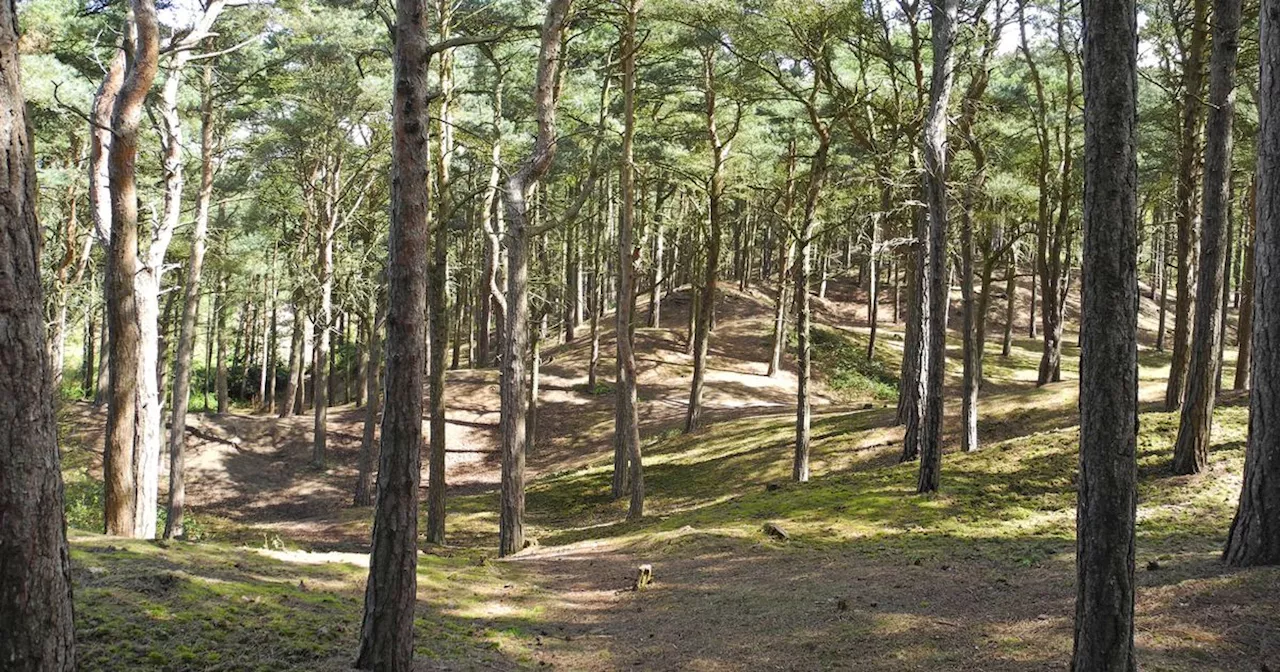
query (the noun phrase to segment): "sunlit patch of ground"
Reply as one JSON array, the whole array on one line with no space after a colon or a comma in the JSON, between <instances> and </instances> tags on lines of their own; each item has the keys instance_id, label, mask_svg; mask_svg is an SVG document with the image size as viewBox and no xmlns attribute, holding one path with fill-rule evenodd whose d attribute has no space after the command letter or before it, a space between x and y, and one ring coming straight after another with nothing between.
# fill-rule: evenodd
<instances>
[{"instance_id":1,"label":"sunlit patch of ground","mask_svg":"<svg viewBox=\"0 0 1280 672\"><path fill-rule=\"evenodd\" d=\"M772 309L766 293L726 290L712 338L705 422L694 433L682 434L692 359L686 354L687 292L668 297L661 329L639 329L641 425L646 481L646 518L626 523L626 503L611 498L613 341L605 329L597 390L586 389L589 336L546 351L537 440L530 449L527 530L535 545L510 560L494 559L497 523L497 380L495 371L449 372L449 546L425 547L420 559L417 652L423 669L720 670L1056 670L1065 667L1071 648L1074 586L1074 481L1078 434L1075 336L1068 328L1061 383L1034 387L1041 342L1025 336L1029 286L1020 287L1011 353L1001 356L1003 305L992 303L977 453L945 453L940 495L915 495L916 464L898 464L903 429L894 425L893 385L902 348L901 325L890 325L892 296L884 294L875 360L866 361L865 296L841 279L817 305L812 482L791 483L795 380L789 355L780 376L764 377ZM77 532L72 541L83 669L347 670L358 638L371 510L348 506L364 411L341 406L331 414L330 463L324 470L310 468L310 417L192 416L213 440L190 438L192 530L201 543L123 541ZM1161 410L1168 360L1148 334L1141 339L1137 643L1144 670L1280 670L1280 569L1227 570L1216 558L1238 497L1247 415L1244 396L1226 392L1217 411L1208 471L1195 477L1172 477L1169 466L1178 416ZM62 415L71 522L92 528L100 502L100 415L84 405L69 405ZM960 343L953 332L948 339L947 446L957 444ZM652 564L656 583L641 592L631 590L639 564ZM1142 326L1154 328L1155 305L1143 300ZM786 531L786 541L764 532L766 522Z\"/></svg>"}]
</instances>

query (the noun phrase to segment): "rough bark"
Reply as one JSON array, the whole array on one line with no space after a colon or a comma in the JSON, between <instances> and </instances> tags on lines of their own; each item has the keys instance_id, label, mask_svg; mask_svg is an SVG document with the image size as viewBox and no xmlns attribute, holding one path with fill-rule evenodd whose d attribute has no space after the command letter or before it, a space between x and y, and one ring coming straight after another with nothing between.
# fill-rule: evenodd
<instances>
[{"instance_id":1,"label":"rough bark","mask_svg":"<svg viewBox=\"0 0 1280 672\"><path fill-rule=\"evenodd\" d=\"M502 363L500 432L502 465L499 528L499 555L506 556L523 549L524 482L528 394L525 370L528 350L529 292L528 268L530 227L527 218L527 200L538 183L550 168L556 152L556 114L562 32L571 0L550 0L541 30L540 46L533 97L538 131L529 155L507 180L505 198L508 232L508 281Z\"/></svg>"},{"instance_id":2,"label":"rough bark","mask_svg":"<svg viewBox=\"0 0 1280 672\"><path fill-rule=\"evenodd\" d=\"M949 293L946 245L948 223L947 206L947 108L953 81L955 28L958 0L932 0L932 26L933 68L929 108L924 135L926 190L929 215L929 228L926 240L924 285L928 285L927 318L924 322L923 338L928 364L922 376L916 412L921 418L919 436L920 467L917 490L922 493L938 490L941 463L943 406L942 391L945 373L945 352L946 324Z\"/></svg>"},{"instance_id":3,"label":"rough bark","mask_svg":"<svg viewBox=\"0 0 1280 672\"><path fill-rule=\"evenodd\" d=\"M394 48L394 67L391 223L388 245L387 283L388 287L386 394L370 560L356 669L384 672L412 671L414 614L417 597L417 570L418 490L421 466L426 290L428 255L428 187L429 161L424 150L428 141L427 61L429 57L423 0L397 0Z\"/></svg>"},{"instance_id":4,"label":"rough bark","mask_svg":"<svg viewBox=\"0 0 1280 672\"><path fill-rule=\"evenodd\" d=\"M433 212L429 217L432 257L427 274L427 305L430 348L428 370L429 459L428 472L426 543L437 544L445 543L446 513L446 449L445 356L448 343L448 256L450 204L448 194L451 183L450 171L453 152L453 130L451 105L453 94L453 54L451 49L440 52L437 69L436 112L435 193L427 196L435 199ZM451 36L452 0L436 0L437 34L442 41Z\"/></svg>"},{"instance_id":5,"label":"rough bark","mask_svg":"<svg viewBox=\"0 0 1280 672\"><path fill-rule=\"evenodd\" d=\"M1222 304L1226 263L1230 248L1228 236L1235 77L1242 0L1214 0L1213 40L1204 161L1204 208L1199 254L1200 262L1193 335L1191 354L1186 376L1186 392L1181 409L1181 419L1174 449L1173 469L1176 474L1198 474L1207 465L1212 419L1218 384L1225 312Z\"/></svg>"},{"instance_id":6,"label":"rough bark","mask_svg":"<svg viewBox=\"0 0 1280 672\"><path fill-rule=\"evenodd\" d=\"M797 257L794 263L794 286L797 346L797 403L792 478L798 482L808 482L810 474L811 412L810 390L812 354L811 331L812 314L810 297L811 249L817 226L817 208L827 170L827 162L831 139L830 134L819 129L815 122L815 130L819 130L819 145L810 166L803 217L797 237ZM812 111L810 117L817 119Z\"/></svg>"},{"instance_id":7,"label":"rough bark","mask_svg":"<svg viewBox=\"0 0 1280 672\"><path fill-rule=\"evenodd\" d=\"M1134 0L1084 0L1085 163L1080 400L1080 445L1077 514L1077 576L1073 671L1135 671L1134 632L1137 403L1137 325L1138 303L1137 270L1137 12Z\"/></svg>"},{"instance_id":8,"label":"rough bark","mask_svg":"<svg viewBox=\"0 0 1280 672\"><path fill-rule=\"evenodd\" d=\"M1280 0L1262 0L1260 8L1260 31L1261 75L1260 82L1255 244L1253 345L1249 432L1246 449L1243 483L1237 511L1230 529L1224 553L1225 562L1233 566L1280 565L1280 419L1276 416L1280 408L1280 304L1266 298L1280 292Z\"/></svg>"},{"instance_id":9,"label":"rough bark","mask_svg":"<svg viewBox=\"0 0 1280 672\"><path fill-rule=\"evenodd\" d=\"M1193 0L1189 41L1183 62L1182 98L1178 103L1181 115L1178 154L1178 172L1175 193L1175 206L1177 271L1173 350L1165 401L1166 410L1171 411L1179 407L1186 393L1187 373L1191 357L1189 340L1192 320L1196 310L1195 287L1197 239L1199 224L1196 182L1201 168L1200 136L1204 110L1202 99L1204 92L1204 57L1208 35L1208 0Z\"/></svg>"},{"instance_id":10,"label":"rough bark","mask_svg":"<svg viewBox=\"0 0 1280 672\"><path fill-rule=\"evenodd\" d=\"M15 672L69 672L76 670L70 561L66 537L63 496L54 407L54 389L46 345L40 267L41 232L36 215L36 173L19 68L16 5L7 2L0 9L0 160L0 354L0 475L0 624L0 666Z\"/></svg>"},{"instance_id":11,"label":"rough bark","mask_svg":"<svg viewBox=\"0 0 1280 672\"><path fill-rule=\"evenodd\" d=\"M137 402L141 386L152 384L140 379L140 355L143 345L140 313L135 288L139 268L136 161L142 106L155 78L158 66L158 24L153 0L132 0L131 5L136 36L133 57L128 66L112 115L113 137L108 155L111 211L111 246L108 265L111 345L106 443L104 455L104 483L105 530L109 534L124 536L143 536L147 530L138 524L138 444L146 424L145 414Z\"/></svg>"}]
</instances>

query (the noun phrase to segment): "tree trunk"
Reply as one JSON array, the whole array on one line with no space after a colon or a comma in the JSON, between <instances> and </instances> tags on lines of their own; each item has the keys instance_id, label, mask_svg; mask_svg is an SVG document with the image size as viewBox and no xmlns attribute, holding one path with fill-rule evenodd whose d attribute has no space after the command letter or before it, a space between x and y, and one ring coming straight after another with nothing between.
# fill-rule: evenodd
<instances>
[{"instance_id":1,"label":"tree trunk","mask_svg":"<svg viewBox=\"0 0 1280 672\"><path fill-rule=\"evenodd\" d=\"M810 474L811 412L810 401L811 364L812 358L811 325L812 319L810 289L811 257L810 249L816 234L816 221L818 204L827 169L827 160L830 143L830 134L819 133L818 147L811 164L806 193L805 207L798 239L794 273L795 285L793 289L795 298L797 347L797 405L792 479L798 482L808 482Z\"/></svg>"},{"instance_id":2,"label":"tree trunk","mask_svg":"<svg viewBox=\"0 0 1280 672\"><path fill-rule=\"evenodd\" d=\"M634 348L633 316L635 293L635 260L638 255L634 245L635 217L635 166L633 154L635 126L636 52L636 32L637 16L645 0L629 0L625 10L626 16L619 47L622 57L622 80L624 99L624 126L620 176L621 208L618 231L618 283L615 332L617 344L618 379L615 394L617 409L615 437L627 458L627 485L630 492L628 520L638 520L643 514L644 486L639 435L636 382L637 366ZM621 492L617 489L619 465L615 459L614 496L620 496Z\"/></svg>"},{"instance_id":3,"label":"tree trunk","mask_svg":"<svg viewBox=\"0 0 1280 672\"><path fill-rule=\"evenodd\" d=\"M727 161L732 133L723 138L717 124L717 92L714 49L703 50L703 88L706 126L712 158L712 168L708 186L708 216L709 224L701 303L695 323L691 388L684 429L685 433L691 432L699 425L702 408L702 398L707 362L708 344L717 291L717 280L723 224L723 202L725 187L724 166ZM735 249L735 264L741 263Z\"/></svg>"},{"instance_id":4,"label":"tree trunk","mask_svg":"<svg viewBox=\"0 0 1280 672\"><path fill-rule=\"evenodd\" d=\"M932 25L933 66L929 114L926 121L924 142L926 189L929 217L929 228L925 253L924 285L928 287L922 343L927 351L927 364L922 371L916 412L921 421L918 436L920 460L918 493L934 492L938 489L941 463L943 406L942 391L945 375L945 354L946 324L949 294L946 245L947 233L947 108L953 81L953 43L958 0L933 0Z\"/></svg>"},{"instance_id":5,"label":"tree trunk","mask_svg":"<svg viewBox=\"0 0 1280 672\"><path fill-rule=\"evenodd\" d=\"M409 672L413 667L413 635L417 588L418 487L420 482L421 460L427 264L429 260L429 158L422 150L428 141L429 126L427 64L431 51L427 43L426 8L421 0L397 0L394 48L395 82L393 97L392 204L387 281L388 286L386 396L382 424L378 482L369 568L356 669L384 672Z\"/></svg>"},{"instance_id":6,"label":"tree trunk","mask_svg":"<svg viewBox=\"0 0 1280 672\"><path fill-rule=\"evenodd\" d=\"M1196 310L1195 293L1196 256L1199 221L1196 183L1201 167L1200 131L1203 114L1204 58L1208 35L1208 0L1193 0L1189 44L1187 48L1182 84L1183 98L1179 103L1181 119L1178 154L1179 169L1176 182L1177 276L1173 350L1164 408L1169 412L1179 407L1186 393L1188 368L1191 356L1189 340L1192 320Z\"/></svg>"},{"instance_id":7,"label":"tree trunk","mask_svg":"<svg viewBox=\"0 0 1280 672\"><path fill-rule=\"evenodd\" d=\"M1135 671L1134 634L1137 401L1138 388L1137 329L1138 288L1137 283L1137 12L1134 0L1084 0L1084 29L1085 129L1081 360L1080 365L1080 444L1077 515L1077 569L1075 630L1072 669L1079 672Z\"/></svg>"},{"instance_id":8,"label":"tree trunk","mask_svg":"<svg viewBox=\"0 0 1280 672\"><path fill-rule=\"evenodd\" d=\"M366 315L365 320L367 327L367 345L365 349L369 354L365 362L366 372L364 376L366 387L367 401L364 408L365 414L361 445L357 467L357 480L353 502L355 506L368 506L373 503L373 468L378 459L378 446L376 436L378 417L381 410L381 397L380 372L382 345L379 340L379 332L383 318L383 308L375 303L372 314Z\"/></svg>"},{"instance_id":9,"label":"tree trunk","mask_svg":"<svg viewBox=\"0 0 1280 672\"><path fill-rule=\"evenodd\" d=\"M313 440L311 461L314 466L325 467L327 454L327 420L329 401L329 366L331 335L333 328L333 307L332 303L334 263L333 259L334 239L337 222L336 215L325 218L325 224L320 233L317 268L320 281L320 303L315 325L315 360L312 377L314 406L313 413Z\"/></svg>"},{"instance_id":10,"label":"tree trunk","mask_svg":"<svg viewBox=\"0 0 1280 672\"><path fill-rule=\"evenodd\" d=\"M1245 248L1240 291L1241 296L1237 329L1238 350L1233 389L1242 390L1250 388L1252 342L1254 307L1257 213L1257 177L1251 184L1247 218L1250 227L1243 235Z\"/></svg>"},{"instance_id":11,"label":"tree trunk","mask_svg":"<svg viewBox=\"0 0 1280 672\"><path fill-rule=\"evenodd\" d=\"M304 334L304 317L301 311L300 291L295 289L293 293L292 308L292 323L289 356L289 371L284 393L280 403L279 418L286 418L292 416L295 412L295 401L299 394L299 386L303 364Z\"/></svg>"},{"instance_id":12,"label":"tree trunk","mask_svg":"<svg viewBox=\"0 0 1280 672\"><path fill-rule=\"evenodd\" d=\"M524 544L523 532L527 394L525 370L528 346L529 281L528 277L529 231L527 199L550 167L556 152L556 113L562 33L571 0L550 0L541 30L540 47L534 93L535 113L538 131L529 155L507 180L505 205L508 222L508 283L502 365L500 434L502 463L499 532L499 555L506 556L521 550Z\"/></svg>"},{"instance_id":13,"label":"tree trunk","mask_svg":"<svg viewBox=\"0 0 1280 672\"><path fill-rule=\"evenodd\" d=\"M108 262L111 345L109 384L109 406L104 457L104 500L106 533L120 536L142 536L145 531L138 524L138 492L137 453L139 439L145 431L145 415L138 403L139 387L154 383L139 380L140 356L143 348L139 309L135 288L139 268L136 164L139 124L145 99L155 78L158 67L158 24L153 0L131 0L135 37L134 57L127 70L112 116L113 137L108 157L111 200L111 248Z\"/></svg>"},{"instance_id":14,"label":"tree trunk","mask_svg":"<svg viewBox=\"0 0 1280 672\"><path fill-rule=\"evenodd\" d=\"M795 168L796 164L796 147L793 139L788 146L783 216L778 235L778 263L770 358L767 369L767 376L774 377L779 372L786 339L786 308L789 304L787 293L787 278L792 266L794 253L794 236L791 230L791 219L794 203Z\"/></svg>"},{"instance_id":15,"label":"tree trunk","mask_svg":"<svg viewBox=\"0 0 1280 672\"><path fill-rule=\"evenodd\" d=\"M176 359L174 365L174 380L172 392L170 432L168 439L170 460L168 503L164 538L171 539L184 535L185 485L184 477L186 416L190 394L190 381L200 295L200 287L209 221L209 208L213 186L213 100L212 95L213 67L211 63L204 68L202 91L201 122L201 177L196 216L191 245L191 255L188 262Z\"/></svg>"},{"instance_id":16,"label":"tree trunk","mask_svg":"<svg viewBox=\"0 0 1280 672\"><path fill-rule=\"evenodd\" d=\"M1280 0L1263 0L1260 9L1260 42L1261 63L1257 175L1257 214L1255 238L1254 301L1252 376L1253 388L1250 395L1250 428L1246 450L1243 483L1237 511L1230 529L1223 557L1230 566L1280 565L1280 519L1275 515L1280 509L1280 440L1276 415L1280 408L1280 309L1276 301L1267 299L1273 290L1280 293L1280 248L1277 234L1280 230L1280 104Z\"/></svg>"},{"instance_id":17,"label":"tree trunk","mask_svg":"<svg viewBox=\"0 0 1280 672\"><path fill-rule=\"evenodd\" d=\"M228 380L226 344L226 324L228 300L226 279L222 279L219 284L218 290L219 298L217 302L215 334L216 348L216 390L217 414L225 414L229 409Z\"/></svg>"},{"instance_id":18,"label":"tree trunk","mask_svg":"<svg viewBox=\"0 0 1280 672\"><path fill-rule=\"evenodd\" d=\"M1211 427L1220 369L1224 313L1222 302L1226 262L1230 247L1227 232L1229 226L1230 182L1235 76L1241 8L1241 0L1214 0L1213 40L1204 162L1204 210L1199 254L1200 260L1193 338L1180 424L1174 451L1173 469L1176 474L1192 474L1201 472L1207 464Z\"/></svg>"},{"instance_id":19,"label":"tree trunk","mask_svg":"<svg viewBox=\"0 0 1280 672\"><path fill-rule=\"evenodd\" d=\"M6 159L0 167L0 296L0 388L0 474L4 474L0 497L0 558L0 619L5 632L0 638L0 656L4 669L19 672L70 672L76 669L74 639L71 569L66 532L51 370L46 347L40 267L41 230L36 214L37 190L33 150L20 77L16 7L7 3L0 11L0 93L0 135Z\"/></svg>"}]
</instances>

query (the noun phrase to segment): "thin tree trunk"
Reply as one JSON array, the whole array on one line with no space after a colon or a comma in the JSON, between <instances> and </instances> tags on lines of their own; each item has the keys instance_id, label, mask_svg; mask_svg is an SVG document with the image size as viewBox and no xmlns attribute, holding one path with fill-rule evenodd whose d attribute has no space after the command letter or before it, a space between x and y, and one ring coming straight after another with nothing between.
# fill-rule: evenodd
<instances>
[{"instance_id":1,"label":"thin tree trunk","mask_svg":"<svg viewBox=\"0 0 1280 672\"><path fill-rule=\"evenodd\" d=\"M201 125L201 176L194 229L192 233L191 254L188 265L173 382L169 444L170 465L168 502L164 538L169 539L184 536L185 487L184 473L185 457L185 426L190 394L190 381L198 311L200 300L200 287L209 221L209 208L213 186L213 102L212 93L213 67L211 63L204 68L202 88Z\"/></svg>"},{"instance_id":2,"label":"thin tree trunk","mask_svg":"<svg viewBox=\"0 0 1280 672\"><path fill-rule=\"evenodd\" d=\"M1257 177L1251 184L1247 208L1248 231L1244 233L1245 241L1244 265L1240 287L1241 297L1238 322L1238 350L1233 389L1242 390L1250 388L1251 380L1254 310L1257 216Z\"/></svg>"},{"instance_id":3,"label":"thin tree trunk","mask_svg":"<svg viewBox=\"0 0 1280 672\"><path fill-rule=\"evenodd\" d=\"M304 317L301 310L300 291L295 288L292 304L292 324L289 355L289 371L284 394L279 413L279 418L288 418L296 413L296 401L300 394L300 386L302 378L302 370L304 366Z\"/></svg>"},{"instance_id":4,"label":"thin tree trunk","mask_svg":"<svg viewBox=\"0 0 1280 672\"><path fill-rule=\"evenodd\" d=\"M507 180L505 205L508 222L508 284L502 366L500 431L502 464L499 527L499 555L506 556L521 550L525 544L523 530L527 395L525 369L528 346L529 281L528 276L529 241L530 237L527 200L551 165L556 152L556 113L562 33L571 0L550 0L542 27L534 93L535 113L538 131L529 155Z\"/></svg>"},{"instance_id":5,"label":"thin tree trunk","mask_svg":"<svg viewBox=\"0 0 1280 672\"><path fill-rule=\"evenodd\" d=\"M1241 0L1214 0L1213 40L1204 162L1204 210L1199 253L1200 263L1192 344L1178 434L1174 449L1173 469L1176 474L1200 473L1207 465L1212 413L1216 398L1222 342L1222 323L1226 317L1222 304L1226 259L1229 249L1227 230L1229 226L1230 182L1235 76L1241 7Z\"/></svg>"},{"instance_id":6,"label":"thin tree trunk","mask_svg":"<svg viewBox=\"0 0 1280 672\"><path fill-rule=\"evenodd\" d=\"M1187 48L1182 84L1183 98L1179 103L1181 119L1178 153L1178 172L1176 185L1176 210L1178 275L1176 287L1177 301L1174 313L1174 342L1164 410L1171 411L1179 408L1186 394L1188 369L1191 356L1189 340L1192 320L1196 310L1195 296L1196 258L1199 221L1196 182L1201 168L1200 131L1203 116L1204 70L1203 66L1208 36L1208 0L1193 0L1189 44Z\"/></svg>"},{"instance_id":7,"label":"thin tree trunk","mask_svg":"<svg viewBox=\"0 0 1280 672\"><path fill-rule=\"evenodd\" d=\"M1009 252L1010 261L1006 271L1005 286L1005 322L1002 343L1002 356L1008 358L1011 354L1015 318L1016 294L1017 289L1016 282L1016 256L1012 247Z\"/></svg>"},{"instance_id":8,"label":"thin tree trunk","mask_svg":"<svg viewBox=\"0 0 1280 672\"><path fill-rule=\"evenodd\" d=\"M226 324L228 300L226 279L219 282L218 291L219 298L217 302L218 308L215 312L216 372L216 392L217 414L225 414L229 409L228 380L226 342Z\"/></svg>"},{"instance_id":9,"label":"thin tree trunk","mask_svg":"<svg viewBox=\"0 0 1280 672\"><path fill-rule=\"evenodd\" d=\"M708 215L709 225L701 304L696 318L693 342L693 373L684 429L686 433L692 432L701 422L702 399L707 363L709 339L717 291L717 280L723 224L723 202L725 187L724 168L729 152L729 143L737 129L723 137L717 125L717 92L714 49L705 49L703 53L703 82L704 110L712 162L712 169L708 185ZM735 265L740 266L740 258L735 249ZM621 258L622 263L631 263Z\"/></svg>"},{"instance_id":10,"label":"thin tree trunk","mask_svg":"<svg viewBox=\"0 0 1280 672\"><path fill-rule=\"evenodd\" d=\"M932 39L934 60L929 109L924 135L926 189L929 217L929 228L926 240L924 285L928 287L922 343L927 351L927 364L922 373L916 412L920 418L919 443L920 465L917 491L923 493L938 490L941 463L943 402L942 391L945 374L945 354L946 324L949 294L946 246L948 221L947 210L947 130L946 111L953 81L953 48L957 0L933 0Z\"/></svg>"},{"instance_id":11,"label":"thin tree trunk","mask_svg":"<svg viewBox=\"0 0 1280 672\"><path fill-rule=\"evenodd\" d=\"M369 354L364 363L366 368L365 378L367 401L364 408L365 414L361 445L357 466L357 479L353 502L355 506L368 506L373 503L373 466L379 461L376 433L378 418L381 408L381 398L380 371L382 348L379 338L379 333L383 317L383 308L375 302L372 314L366 315L367 341L366 350Z\"/></svg>"},{"instance_id":12,"label":"thin tree trunk","mask_svg":"<svg viewBox=\"0 0 1280 672\"><path fill-rule=\"evenodd\" d=\"M783 216L778 236L778 263L773 322L773 327L767 375L773 378L780 370L781 360L786 340L786 309L789 304L787 293L787 279L793 262L794 250L794 236L791 230L791 218L794 205L795 172L796 160L796 146L794 140L788 144Z\"/></svg>"},{"instance_id":13,"label":"thin tree trunk","mask_svg":"<svg viewBox=\"0 0 1280 672\"><path fill-rule=\"evenodd\" d=\"M624 124L620 176L621 208L618 232L618 284L615 333L617 344L618 378L615 396L618 412L614 435L627 456L627 486L630 496L627 518L632 521L642 517L645 490L639 436L636 381L637 366L634 348L633 315L635 300L635 199L635 165L633 155L635 127L636 67L636 33L637 17L645 0L629 0L620 45L622 57L622 82L624 98ZM615 487L619 480L617 472L619 466L615 460ZM615 488L615 496L622 494Z\"/></svg>"}]
</instances>

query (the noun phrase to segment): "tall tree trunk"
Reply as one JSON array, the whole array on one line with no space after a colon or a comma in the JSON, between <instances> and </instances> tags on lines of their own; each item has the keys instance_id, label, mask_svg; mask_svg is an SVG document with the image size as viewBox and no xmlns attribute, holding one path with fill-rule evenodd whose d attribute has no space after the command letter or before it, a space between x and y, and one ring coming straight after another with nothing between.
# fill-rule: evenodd
<instances>
[{"instance_id":1,"label":"tall tree trunk","mask_svg":"<svg viewBox=\"0 0 1280 672\"><path fill-rule=\"evenodd\" d=\"M453 149L451 100L453 95L453 55L450 49L440 53L437 74L437 140L434 216L430 216L432 255L427 277L427 300L430 353L428 383L429 440L427 543L441 544L445 542L446 439L445 376L445 355L448 343L448 284L449 204L450 172ZM450 38L453 0L437 0L438 34L443 41ZM430 144L425 149L430 156Z\"/></svg>"},{"instance_id":2,"label":"tall tree trunk","mask_svg":"<svg viewBox=\"0 0 1280 672\"><path fill-rule=\"evenodd\" d=\"M1261 4L1259 44L1261 57L1257 175L1257 211L1255 247L1252 387L1250 398L1250 420L1241 493L1224 552L1224 560L1232 566L1280 565L1280 488L1280 423L1276 418L1280 403L1280 304L1267 298L1280 291L1280 119L1280 0L1264 0Z\"/></svg>"},{"instance_id":3,"label":"tall tree trunk","mask_svg":"<svg viewBox=\"0 0 1280 672\"><path fill-rule=\"evenodd\" d=\"M1194 282L1199 221L1196 183L1201 167L1200 136L1203 116L1204 60L1208 34L1208 0L1193 0L1189 42L1185 56L1182 84L1183 97L1179 104L1181 119L1178 152L1179 169L1176 182L1177 272L1173 351L1165 401L1165 411L1178 409L1186 393L1187 373L1191 357L1189 340L1193 316L1196 310Z\"/></svg>"},{"instance_id":4,"label":"tall tree trunk","mask_svg":"<svg viewBox=\"0 0 1280 672\"><path fill-rule=\"evenodd\" d=\"M808 482L810 474L811 411L810 392L812 350L811 333L812 319L810 289L811 259L810 249L816 235L817 208L827 170L827 162L831 139L829 134L819 130L818 146L810 166L803 217L798 237L794 274L795 283L793 290L795 298L797 349L797 404L792 479L798 482Z\"/></svg>"},{"instance_id":5,"label":"tall tree trunk","mask_svg":"<svg viewBox=\"0 0 1280 672\"><path fill-rule=\"evenodd\" d=\"M616 409L615 438L627 459L627 486L630 492L628 519L634 520L643 516L644 486L639 436L636 381L637 365L634 349L633 314L635 300L635 260L637 251L634 244L635 226L635 167L633 151L635 129L636 43L637 16L645 0L628 0L620 44L624 101L624 125L620 177L621 207L617 239L618 283L615 331L617 344L618 381L615 390ZM619 497L622 493L618 487L620 465L615 459L614 496Z\"/></svg>"},{"instance_id":6,"label":"tall tree trunk","mask_svg":"<svg viewBox=\"0 0 1280 672\"><path fill-rule=\"evenodd\" d=\"M928 287L926 309L922 341L927 351L927 364L922 372L916 411L921 420L918 434L920 463L917 492L932 492L938 490L941 463L943 406L942 391L945 375L945 344L949 286L947 274L947 121L946 112L953 82L953 51L958 0L932 0L932 21L933 72L931 82L930 105L924 135L926 190L929 215L929 229L926 241L924 285Z\"/></svg>"},{"instance_id":7,"label":"tall tree trunk","mask_svg":"<svg viewBox=\"0 0 1280 672\"><path fill-rule=\"evenodd\" d=\"M571 0L550 0L541 30L540 47L533 98L538 131L529 155L507 181L505 203L508 222L508 285L503 346L500 431L502 464L499 533L499 555L506 556L523 549L524 481L526 440L527 382L525 370L528 347L529 288L528 284L529 230L527 199L550 167L556 152L556 113L562 33Z\"/></svg>"},{"instance_id":8,"label":"tall tree trunk","mask_svg":"<svg viewBox=\"0 0 1280 672\"><path fill-rule=\"evenodd\" d=\"M46 347L40 267L41 230L36 214L37 190L32 141L20 76L16 5L8 2L0 10L0 125L5 160L0 168L0 281L0 393L0 512L0 622L5 632L0 638L0 656L4 669L19 672L70 672L76 669L70 560L67 542L51 370Z\"/></svg>"},{"instance_id":9,"label":"tall tree trunk","mask_svg":"<svg viewBox=\"0 0 1280 672\"><path fill-rule=\"evenodd\" d=\"M708 219L709 223L701 302L695 324L691 388L684 429L686 433L693 431L699 424L702 408L702 397L707 363L709 335L717 292L717 280L723 224L723 203L725 188L724 168L728 158L731 140L736 128L724 137L717 125L717 90L714 49L705 49L703 53L703 82L704 112L713 168L708 183ZM735 249L735 264L739 264L739 256ZM625 259L620 257L620 263L632 263Z\"/></svg>"},{"instance_id":10,"label":"tall tree trunk","mask_svg":"<svg viewBox=\"0 0 1280 672\"><path fill-rule=\"evenodd\" d=\"M413 631L416 602L418 503L421 459L427 268L429 257L429 159L422 150L428 141L429 125L427 66L432 51L427 42L426 9L422 0L397 0L394 47L395 81L393 107L392 207L388 262L386 399L382 422L378 483L367 585L356 668L384 672L409 672L413 667Z\"/></svg>"},{"instance_id":11,"label":"tall tree trunk","mask_svg":"<svg viewBox=\"0 0 1280 672\"><path fill-rule=\"evenodd\" d=\"M300 290L295 288L293 292L292 309L292 323L289 354L289 370L284 394L282 398L279 413L279 418L288 418L296 413L296 401L300 393L300 383L304 366L304 325L305 319L301 309Z\"/></svg>"},{"instance_id":12,"label":"tall tree trunk","mask_svg":"<svg viewBox=\"0 0 1280 672\"><path fill-rule=\"evenodd\" d=\"M1241 296L1237 329L1238 341L1238 349L1235 376L1232 389L1239 390L1249 389L1252 359L1255 278L1257 215L1257 182L1256 177L1251 184L1247 206L1248 230L1243 234L1245 250L1240 289Z\"/></svg>"},{"instance_id":13,"label":"tall tree trunk","mask_svg":"<svg viewBox=\"0 0 1280 672\"><path fill-rule=\"evenodd\" d=\"M155 78L158 67L158 24L153 0L131 0L135 38L134 55L125 75L112 116L113 137L108 157L111 207L111 251L108 265L111 345L109 384L109 406L104 457L104 504L106 533L119 536L142 536L145 531L138 526L137 469L136 461L139 435L145 430L138 402L139 386L152 384L139 379L139 359L143 344L135 285L139 269L136 164L139 124L145 99Z\"/></svg>"},{"instance_id":14,"label":"tall tree trunk","mask_svg":"<svg viewBox=\"0 0 1280 672\"><path fill-rule=\"evenodd\" d=\"M1077 515L1077 566L1075 632L1072 669L1078 672L1136 671L1134 648L1135 543L1138 366L1137 359L1137 250L1138 238L1137 195L1137 12L1135 0L1084 0L1083 52L1085 91L1084 187L1081 360L1080 365L1080 444Z\"/></svg>"},{"instance_id":15,"label":"tall tree trunk","mask_svg":"<svg viewBox=\"0 0 1280 672\"><path fill-rule=\"evenodd\" d=\"M315 325L315 360L312 377L314 406L313 413L313 440L311 461L313 465L324 467L327 455L327 420L329 401L329 367L331 336L333 329L333 261L334 239L337 223L336 212L325 218L325 225L320 232L317 266L320 283L320 302Z\"/></svg>"},{"instance_id":16,"label":"tall tree trunk","mask_svg":"<svg viewBox=\"0 0 1280 672\"><path fill-rule=\"evenodd\" d=\"M200 296L200 287L209 221L209 208L213 186L213 99L212 95L213 67L211 63L205 66L203 77L201 116L201 176L194 229L192 233L191 254L187 267L177 353L174 366L174 380L172 392L170 432L168 439L170 460L168 504L164 536L167 540L184 535L185 485L184 475L185 455L185 425L190 393L190 382Z\"/></svg>"},{"instance_id":17,"label":"tall tree trunk","mask_svg":"<svg viewBox=\"0 0 1280 672\"><path fill-rule=\"evenodd\" d=\"M1002 357L1009 357L1011 353L1014 325L1016 314L1015 310L1017 289L1016 282L1017 271L1016 256L1013 246L1009 251L1009 263L1006 270L1005 285L1005 322L1002 343Z\"/></svg>"},{"instance_id":18,"label":"tall tree trunk","mask_svg":"<svg viewBox=\"0 0 1280 672\"><path fill-rule=\"evenodd\" d=\"M1178 434L1174 449L1173 469L1176 474L1200 473L1207 464L1210 435L1220 369L1224 312L1222 302L1226 262L1230 247L1227 231L1229 226L1230 184L1235 77L1241 8L1241 0L1214 0L1213 40L1204 162L1204 215L1199 254L1200 264L1196 303L1199 307L1195 314L1192 347Z\"/></svg>"}]
</instances>

